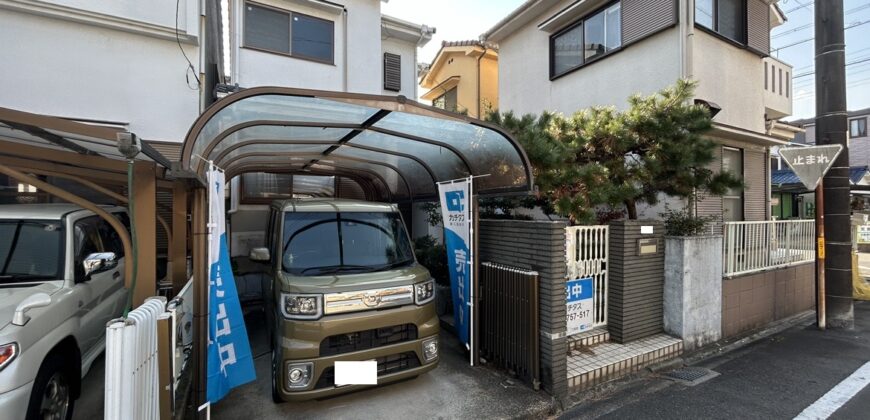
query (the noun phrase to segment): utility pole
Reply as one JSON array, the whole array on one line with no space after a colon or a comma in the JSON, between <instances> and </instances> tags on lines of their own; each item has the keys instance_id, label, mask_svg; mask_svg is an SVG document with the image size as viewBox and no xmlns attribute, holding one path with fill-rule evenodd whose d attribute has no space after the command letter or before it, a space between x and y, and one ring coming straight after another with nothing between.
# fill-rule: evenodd
<instances>
[{"instance_id":1,"label":"utility pole","mask_svg":"<svg viewBox=\"0 0 870 420\"><path fill-rule=\"evenodd\" d=\"M818 309L825 312L823 318L829 328L851 328L854 323L852 288L850 192L849 171L849 157L847 139L847 122L845 66L844 21L843 0L815 1L815 37L816 131L817 145L838 144L844 147L823 180L824 231L827 239L819 244L824 248L818 252L826 257L823 263L825 286L817 290L820 300L824 299L824 305Z\"/></svg>"}]
</instances>

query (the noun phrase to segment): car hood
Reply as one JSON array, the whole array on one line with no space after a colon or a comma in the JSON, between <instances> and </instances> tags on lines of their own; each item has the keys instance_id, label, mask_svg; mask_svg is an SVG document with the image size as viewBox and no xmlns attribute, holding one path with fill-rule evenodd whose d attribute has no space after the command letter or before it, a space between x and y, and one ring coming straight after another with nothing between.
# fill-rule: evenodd
<instances>
[{"instance_id":1,"label":"car hood","mask_svg":"<svg viewBox=\"0 0 870 420\"><path fill-rule=\"evenodd\" d=\"M282 272L281 279L282 284L281 289L286 292L295 293L314 293L321 294L364 290L407 285L427 280L430 278L428 270L419 264L397 269L368 273L301 277Z\"/></svg>"},{"instance_id":2,"label":"car hood","mask_svg":"<svg viewBox=\"0 0 870 420\"><path fill-rule=\"evenodd\" d=\"M30 296L36 293L46 293L51 295L60 289L61 281L54 281L50 282L46 282L35 285L27 284L23 284L19 287L10 287L6 285L0 289L0 330L6 327L12 320L16 308L21 301Z\"/></svg>"}]
</instances>

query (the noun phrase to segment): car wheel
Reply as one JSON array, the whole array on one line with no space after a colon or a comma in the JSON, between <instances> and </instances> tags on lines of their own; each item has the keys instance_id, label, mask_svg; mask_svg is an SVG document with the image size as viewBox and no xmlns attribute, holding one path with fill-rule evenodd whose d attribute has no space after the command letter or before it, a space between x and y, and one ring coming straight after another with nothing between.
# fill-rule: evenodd
<instances>
[{"instance_id":1,"label":"car wheel","mask_svg":"<svg viewBox=\"0 0 870 420\"><path fill-rule=\"evenodd\" d=\"M73 378L68 369L68 363L59 355L55 354L49 356L43 363L38 372L30 398L26 419L67 420L71 419L75 401L72 396L72 381L79 378Z\"/></svg>"},{"instance_id":2,"label":"car wheel","mask_svg":"<svg viewBox=\"0 0 870 420\"><path fill-rule=\"evenodd\" d=\"M271 390L273 402L278 404L286 402L281 398L279 391L278 376L278 367L280 363L279 358L277 354L277 347L273 343L273 348L271 354L272 363L271 370Z\"/></svg>"}]
</instances>

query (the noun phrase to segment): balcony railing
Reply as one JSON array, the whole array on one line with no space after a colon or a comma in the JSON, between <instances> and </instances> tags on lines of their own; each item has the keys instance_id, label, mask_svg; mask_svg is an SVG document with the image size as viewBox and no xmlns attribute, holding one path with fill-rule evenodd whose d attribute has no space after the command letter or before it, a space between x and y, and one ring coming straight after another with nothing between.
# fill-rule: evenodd
<instances>
[{"instance_id":1,"label":"balcony railing","mask_svg":"<svg viewBox=\"0 0 870 420\"><path fill-rule=\"evenodd\" d=\"M764 100L765 110L768 119L777 119L792 115L792 76L793 78L792 66L777 59L772 57L767 57L763 59L764 71Z\"/></svg>"},{"instance_id":2,"label":"balcony railing","mask_svg":"<svg viewBox=\"0 0 870 420\"><path fill-rule=\"evenodd\" d=\"M784 221L732 222L724 223L723 277L730 277L748 274L776 268L815 261L815 224L813 220L788 220Z\"/></svg>"}]
</instances>

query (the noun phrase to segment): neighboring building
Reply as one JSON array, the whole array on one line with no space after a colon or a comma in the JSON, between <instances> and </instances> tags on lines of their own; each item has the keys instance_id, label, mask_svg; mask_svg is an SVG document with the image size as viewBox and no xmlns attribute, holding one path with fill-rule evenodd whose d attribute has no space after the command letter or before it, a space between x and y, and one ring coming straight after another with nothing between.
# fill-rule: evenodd
<instances>
[{"instance_id":1,"label":"neighboring building","mask_svg":"<svg viewBox=\"0 0 870 420\"><path fill-rule=\"evenodd\" d=\"M431 102L433 106L455 112L464 113L475 118L483 118L488 112L498 109L498 50L492 46L478 41L469 40L463 41L444 42L427 70L420 75L420 86L426 90L420 97Z\"/></svg>"},{"instance_id":2,"label":"neighboring building","mask_svg":"<svg viewBox=\"0 0 870 420\"><path fill-rule=\"evenodd\" d=\"M769 147L786 143L793 133L780 129L778 120L792 113L791 66L769 56L770 29L785 22L785 17L774 1L752 0L651 0L591 1L555 0L529 0L484 34L481 39L499 45L499 106L502 111L537 113L547 110L569 113L591 106L610 105L625 109L628 97L636 93L651 94L674 83L678 78L691 78L700 82L695 94L696 103L707 103L715 112L714 127L709 135L718 143L716 169L735 171L743 175L747 188L718 197L706 197L698 202L698 213L728 220L764 220L770 217ZM642 216L654 216L661 207L643 209Z\"/></svg>"},{"instance_id":3,"label":"neighboring building","mask_svg":"<svg viewBox=\"0 0 870 420\"><path fill-rule=\"evenodd\" d=\"M4 63L0 72L0 106L35 113L51 115L84 122L124 128L147 140L181 141L200 111L200 94L196 79L201 77L200 52L201 36L200 1L191 0L108 1L54 0L2 0L0 4L0 50Z\"/></svg>"},{"instance_id":4,"label":"neighboring building","mask_svg":"<svg viewBox=\"0 0 870 420\"><path fill-rule=\"evenodd\" d=\"M324 1L320 0L263 0L258 2L248 1L231 2L230 23L230 83L242 87L267 86L281 86L310 89L404 96L417 99L417 50L431 39L434 29L424 25L415 24L381 14L379 0Z\"/></svg>"},{"instance_id":5,"label":"neighboring building","mask_svg":"<svg viewBox=\"0 0 870 420\"><path fill-rule=\"evenodd\" d=\"M867 108L848 112L848 124L849 154L850 166L863 166L870 165L870 134L868 134L868 120L870 120L870 108ZM805 119L790 121L790 124L803 128L806 132L795 136L794 141L795 143L812 145L816 144L815 118Z\"/></svg>"}]
</instances>

